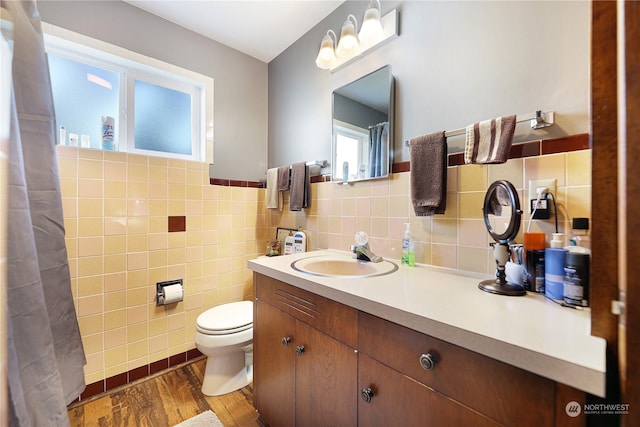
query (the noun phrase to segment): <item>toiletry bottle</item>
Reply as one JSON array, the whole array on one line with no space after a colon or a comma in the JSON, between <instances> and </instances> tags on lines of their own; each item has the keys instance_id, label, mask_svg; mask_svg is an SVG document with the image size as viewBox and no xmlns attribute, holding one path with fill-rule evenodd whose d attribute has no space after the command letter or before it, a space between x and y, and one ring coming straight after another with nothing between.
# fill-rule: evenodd
<instances>
[{"instance_id":1,"label":"toiletry bottle","mask_svg":"<svg viewBox=\"0 0 640 427\"><path fill-rule=\"evenodd\" d=\"M552 233L552 239L550 242L550 247L553 248L563 248L565 245L565 240L564 233Z\"/></svg>"},{"instance_id":2,"label":"toiletry bottle","mask_svg":"<svg viewBox=\"0 0 640 427\"><path fill-rule=\"evenodd\" d=\"M67 145L66 136L66 129L64 126L60 126L59 131L59 139L58 144L61 145Z\"/></svg>"},{"instance_id":3,"label":"toiletry bottle","mask_svg":"<svg viewBox=\"0 0 640 427\"><path fill-rule=\"evenodd\" d=\"M524 239L525 265L525 272L524 283L526 291L545 293L545 251L546 237L545 233L539 232L524 232Z\"/></svg>"},{"instance_id":4,"label":"toiletry bottle","mask_svg":"<svg viewBox=\"0 0 640 427\"><path fill-rule=\"evenodd\" d=\"M590 249L590 238L588 233L589 229L589 218L573 218L572 229L572 235L569 242L571 246L576 246L584 248Z\"/></svg>"},{"instance_id":5,"label":"toiletry bottle","mask_svg":"<svg viewBox=\"0 0 640 427\"><path fill-rule=\"evenodd\" d=\"M402 254L401 261L402 265L415 266L415 261L414 242L410 230L410 224L406 222L406 228L402 242Z\"/></svg>"}]
</instances>

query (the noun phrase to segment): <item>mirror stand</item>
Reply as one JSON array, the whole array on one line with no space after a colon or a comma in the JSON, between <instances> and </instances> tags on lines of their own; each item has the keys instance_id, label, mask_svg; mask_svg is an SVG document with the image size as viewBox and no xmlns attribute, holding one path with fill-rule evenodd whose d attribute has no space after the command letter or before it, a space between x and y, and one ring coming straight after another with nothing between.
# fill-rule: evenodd
<instances>
[{"instance_id":1,"label":"mirror stand","mask_svg":"<svg viewBox=\"0 0 640 427\"><path fill-rule=\"evenodd\" d=\"M510 256L509 242L513 240L518 234L522 212L520 208L519 200L516 189L509 181L499 180L491 184L485 196L483 208L485 225L489 233L496 243L490 243L494 250L494 255L496 263L496 279L481 281L478 286L481 290L495 294L513 296L519 296L526 295L526 291L522 285L507 282L505 268ZM501 217L507 210L509 222L498 228L496 217Z\"/></svg>"},{"instance_id":2,"label":"mirror stand","mask_svg":"<svg viewBox=\"0 0 640 427\"><path fill-rule=\"evenodd\" d=\"M527 294L524 288L522 285L508 283L507 279L506 279L505 266L509 258L510 252L508 242L504 241L491 243L494 249L494 254L496 262L496 280L486 280L479 283L479 288L484 291L496 294L511 296L519 296Z\"/></svg>"}]
</instances>

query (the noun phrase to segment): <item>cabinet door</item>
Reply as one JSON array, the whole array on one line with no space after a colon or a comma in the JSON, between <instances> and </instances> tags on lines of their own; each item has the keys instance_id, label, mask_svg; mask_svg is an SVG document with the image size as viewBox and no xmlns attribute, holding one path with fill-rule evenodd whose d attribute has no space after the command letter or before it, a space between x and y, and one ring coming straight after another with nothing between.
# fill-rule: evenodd
<instances>
[{"instance_id":1,"label":"cabinet door","mask_svg":"<svg viewBox=\"0 0 640 427\"><path fill-rule=\"evenodd\" d=\"M358 404L358 424L362 426L471 426L475 427L488 426L496 426L500 424L433 390L405 375L380 363L364 354L359 352L358 359L358 382L360 397Z\"/></svg>"},{"instance_id":2,"label":"cabinet door","mask_svg":"<svg viewBox=\"0 0 640 427\"><path fill-rule=\"evenodd\" d=\"M295 389L295 353L294 349L295 319L287 315L265 303L256 300L256 309L254 323L254 405L265 421L272 426L285 427L295 425L294 397Z\"/></svg>"},{"instance_id":3,"label":"cabinet door","mask_svg":"<svg viewBox=\"0 0 640 427\"><path fill-rule=\"evenodd\" d=\"M296 356L296 426L355 426L357 413L357 390L356 386L357 372L357 355L353 349L321 332L303 323L298 321L296 347L304 346L304 351L297 349L300 354Z\"/></svg>"}]
</instances>

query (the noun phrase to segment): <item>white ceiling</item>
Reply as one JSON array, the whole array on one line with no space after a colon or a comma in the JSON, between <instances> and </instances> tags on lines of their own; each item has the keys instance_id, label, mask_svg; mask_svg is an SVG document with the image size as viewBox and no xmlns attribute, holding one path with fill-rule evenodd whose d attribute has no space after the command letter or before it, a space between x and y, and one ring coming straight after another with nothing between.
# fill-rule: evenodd
<instances>
[{"instance_id":1,"label":"white ceiling","mask_svg":"<svg viewBox=\"0 0 640 427\"><path fill-rule=\"evenodd\" d=\"M133 5L204 36L268 63L312 28L340 5L344 0L182 0L124 0Z\"/></svg>"}]
</instances>

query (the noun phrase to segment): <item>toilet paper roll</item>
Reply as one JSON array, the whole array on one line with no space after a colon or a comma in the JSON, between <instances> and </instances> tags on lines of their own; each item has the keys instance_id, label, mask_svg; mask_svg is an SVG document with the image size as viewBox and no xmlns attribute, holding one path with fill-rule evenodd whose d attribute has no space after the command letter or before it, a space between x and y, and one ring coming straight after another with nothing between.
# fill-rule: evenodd
<instances>
[{"instance_id":1,"label":"toilet paper roll","mask_svg":"<svg viewBox=\"0 0 640 427\"><path fill-rule=\"evenodd\" d=\"M183 297L183 289L181 284L174 284L162 287L163 305L174 303L182 301Z\"/></svg>"}]
</instances>

